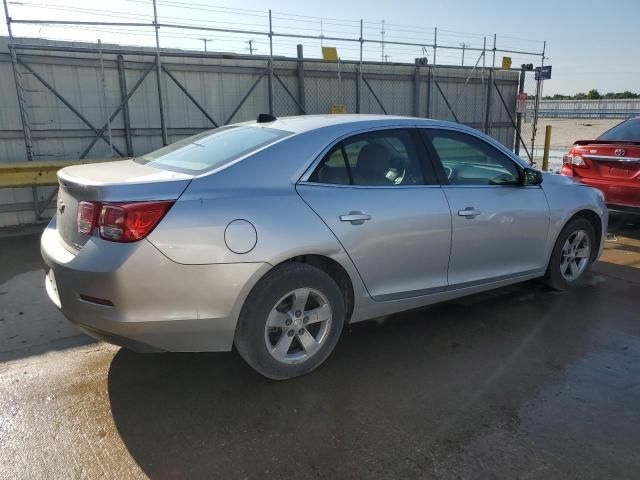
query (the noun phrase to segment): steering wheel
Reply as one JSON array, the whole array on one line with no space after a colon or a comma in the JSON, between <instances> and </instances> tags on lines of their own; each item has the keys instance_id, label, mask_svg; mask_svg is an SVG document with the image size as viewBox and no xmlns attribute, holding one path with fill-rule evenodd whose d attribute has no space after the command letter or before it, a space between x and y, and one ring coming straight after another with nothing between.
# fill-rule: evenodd
<instances>
[{"instance_id":1,"label":"steering wheel","mask_svg":"<svg viewBox=\"0 0 640 480\"><path fill-rule=\"evenodd\" d=\"M399 156L395 156L390 161L390 167L387 172L385 176L392 183L397 185L402 183L407 173L408 168L409 164L409 160Z\"/></svg>"},{"instance_id":2,"label":"steering wheel","mask_svg":"<svg viewBox=\"0 0 640 480\"><path fill-rule=\"evenodd\" d=\"M489 181L489 184L495 185L499 185L507 183L511 183L515 182L513 176L508 173L501 173L501 174L495 177Z\"/></svg>"},{"instance_id":3,"label":"steering wheel","mask_svg":"<svg viewBox=\"0 0 640 480\"><path fill-rule=\"evenodd\" d=\"M449 183L453 183L458 176L458 171L450 167L444 167L445 173Z\"/></svg>"}]
</instances>

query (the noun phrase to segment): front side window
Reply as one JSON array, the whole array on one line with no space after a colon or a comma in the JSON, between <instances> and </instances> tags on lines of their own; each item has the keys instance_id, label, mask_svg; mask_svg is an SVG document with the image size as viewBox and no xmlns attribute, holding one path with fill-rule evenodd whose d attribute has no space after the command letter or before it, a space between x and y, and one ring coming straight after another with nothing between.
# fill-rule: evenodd
<instances>
[{"instance_id":1,"label":"front side window","mask_svg":"<svg viewBox=\"0 0 640 480\"><path fill-rule=\"evenodd\" d=\"M262 127L242 126L240 127L223 127L198 134L179 141L135 159L139 163L158 168L190 174L200 174L217 168L291 134L286 131Z\"/></svg>"},{"instance_id":2,"label":"front side window","mask_svg":"<svg viewBox=\"0 0 640 480\"><path fill-rule=\"evenodd\" d=\"M356 135L339 143L328 153L308 180L312 182L369 186L387 186L416 185L425 184L417 148L409 131L405 130L383 130Z\"/></svg>"},{"instance_id":3,"label":"front side window","mask_svg":"<svg viewBox=\"0 0 640 480\"><path fill-rule=\"evenodd\" d=\"M444 170L446 176L450 185L520 185L520 172L514 161L486 142L476 137L464 133L445 130L435 130L429 130L427 134Z\"/></svg>"}]
</instances>

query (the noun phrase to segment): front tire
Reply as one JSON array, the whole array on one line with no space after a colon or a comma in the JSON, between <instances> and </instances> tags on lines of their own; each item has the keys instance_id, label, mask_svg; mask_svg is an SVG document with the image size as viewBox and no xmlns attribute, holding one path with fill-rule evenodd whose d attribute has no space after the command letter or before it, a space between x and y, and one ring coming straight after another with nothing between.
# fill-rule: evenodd
<instances>
[{"instance_id":1,"label":"front tire","mask_svg":"<svg viewBox=\"0 0 640 480\"><path fill-rule=\"evenodd\" d=\"M597 249L595 231L593 225L585 219L579 218L567 224L560 233L554 247L545 276L546 284L556 290L566 290L576 284L585 274L592 262L593 252Z\"/></svg>"},{"instance_id":2,"label":"front tire","mask_svg":"<svg viewBox=\"0 0 640 480\"><path fill-rule=\"evenodd\" d=\"M308 373L322 364L333 350L340 336L345 317L344 298L336 282L325 272L311 265L300 263L286 263L275 268L259 281L248 296L240 315L234 343L238 351L245 361L259 373L269 378L278 380L291 378Z\"/></svg>"}]
</instances>

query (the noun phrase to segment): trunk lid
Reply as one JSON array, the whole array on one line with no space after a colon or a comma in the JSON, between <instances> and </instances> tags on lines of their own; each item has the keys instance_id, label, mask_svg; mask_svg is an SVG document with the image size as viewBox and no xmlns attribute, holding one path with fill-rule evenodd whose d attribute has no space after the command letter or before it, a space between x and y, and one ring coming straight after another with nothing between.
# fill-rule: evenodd
<instances>
[{"instance_id":1,"label":"trunk lid","mask_svg":"<svg viewBox=\"0 0 640 480\"><path fill-rule=\"evenodd\" d=\"M56 209L56 222L58 232L66 248L73 253L79 251L91 236L78 232L77 223L78 205L83 201L106 203L176 200L186 188L193 176L187 174L158 169L140 164L132 160L88 164L66 167L58 172L59 188Z\"/></svg>"},{"instance_id":2,"label":"trunk lid","mask_svg":"<svg viewBox=\"0 0 640 480\"><path fill-rule=\"evenodd\" d=\"M588 178L627 181L634 182L640 179L640 142L619 142L594 140L592 141L579 141L574 144L571 153L582 157L589 168L574 168L574 175L579 177Z\"/></svg>"}]
</instances>

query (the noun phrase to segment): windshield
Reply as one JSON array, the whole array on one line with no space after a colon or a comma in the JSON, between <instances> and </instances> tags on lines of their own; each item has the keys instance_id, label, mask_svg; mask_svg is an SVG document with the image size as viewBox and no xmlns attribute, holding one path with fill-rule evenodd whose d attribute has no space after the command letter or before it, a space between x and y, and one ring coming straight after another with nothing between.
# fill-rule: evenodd
<instances>
[{"instance_id":1,"label":"windshield","mask_svg":"<svg viewBox=\"0 0 640 480\"><path fill-rule=\"evenodd\" d=\"M623 122L615 126L598 137L597 140L618 141L640 141L640 119L632 119Z\"/></svg>"},{"instance_id":2,"label":"windshield","mask_svg":"<svg viewBox=\"0 0 640 480\"><path fill-rule=\"evenodd\" d=\"M291 132L263 127L247 126L236 126L232 127L223 127L198 134L181 140L135 159L139 163L158 168L190 174L201 174L224 165L290 134Z\"/></svg>"}]
</instances>

